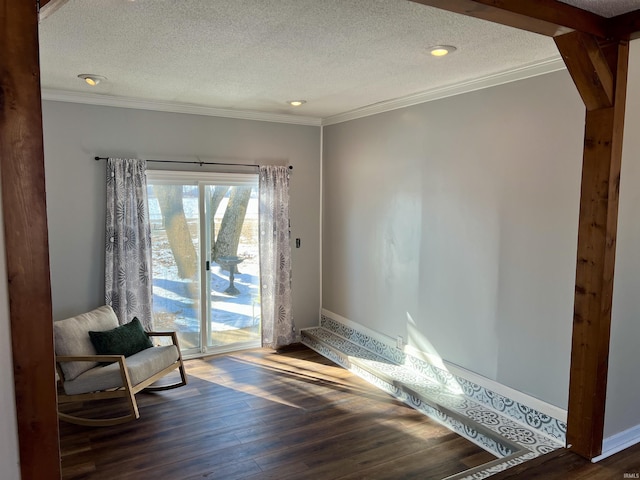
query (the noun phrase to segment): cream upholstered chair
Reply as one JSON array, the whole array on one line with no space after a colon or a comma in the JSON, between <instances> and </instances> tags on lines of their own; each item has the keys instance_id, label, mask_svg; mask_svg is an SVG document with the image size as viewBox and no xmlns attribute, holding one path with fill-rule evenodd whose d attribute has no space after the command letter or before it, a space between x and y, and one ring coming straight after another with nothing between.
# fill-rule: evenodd
<instances>
[{"instance_id":1,"label":"cream upholstered chair","mask_svg":"<svg viewBox=\"0 0 640 480\"><path fill-rule=\"evenodd\" d=\"M126 325L119 326L117 318L111 306L102 306L92 311L63 320L54 321L54 336L57 370L63 393L58 394L58 405L73 402L82 402L100 399L125 398L130 411L127 415L104 419L95 419L75 416L58 411L59 418L74 424L94 426L106 426L119 424L139 418L139 414L135 394L143 390L150 391L164 390L185 385L187 381L176 332L144 332L137 319ZM179 369L180 381L170 385L153 386L152 384L175 369ZM149 338L157 336L169 336L173 340L171 345L153 346ZM102 353L97 352L96 345Z\"/></svg>"}]
</instances>

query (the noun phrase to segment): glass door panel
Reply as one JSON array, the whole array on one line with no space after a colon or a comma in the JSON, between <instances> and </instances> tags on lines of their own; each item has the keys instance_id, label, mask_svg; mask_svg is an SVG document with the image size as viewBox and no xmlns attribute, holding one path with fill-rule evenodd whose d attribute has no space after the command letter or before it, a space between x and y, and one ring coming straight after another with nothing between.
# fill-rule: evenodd
<instances>
[{"instance_id":1,"label":"glass door panel","mask_svg":"<svg viewBox=\"0 0 640 480\"><path fill-rule=\"evenodd\" d=\"M260 346L260 316L258 230L258 191L256 175L148 171L148 193L152 238L154 325L155 330L173 330L178 332L183 354L216 353Z\"/></svg>"},{"instance_id":2,"label":"glass door panel","mask_svg":"<svg viewBox=\"0 0 640 480\"><path fill-rule=\"evenodd\" d=\"M225 351L256 346L260 346L260 306L259 283L258 226L258 198L257 185L255 183L238 185L210 184L205 186L205 202L207 214L207 239L210 270L207 280L209 284L209 315L207 345L212 351Z\"/></svg>"},{"instance_id":3,"label":"glass door panel","mask_svg":"<svg viewBox=\"0 0 640 480\"><path fill-rule=\"evenodd\" d=\"M154 329L159 331L174 330L178 332L181 348L186 353L193 353L201 351L201 292L199 242L200 236L199 186L180 183L154 182L149 181L148 191L152 244Z\"/></svg>"}]
</instances>

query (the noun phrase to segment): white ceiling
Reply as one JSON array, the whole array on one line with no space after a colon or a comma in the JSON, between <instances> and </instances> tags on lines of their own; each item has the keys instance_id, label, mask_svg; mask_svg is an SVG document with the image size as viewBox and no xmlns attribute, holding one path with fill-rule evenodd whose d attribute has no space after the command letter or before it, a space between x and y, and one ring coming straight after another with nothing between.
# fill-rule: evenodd
<instances>
[{"instance_id":1,"label":"white ceiling","mask_svg":"<svg viewBox=\"0 0 640 480\"><path fill-rule=\"evenodd\" d=\"M564 3L572 5L608 18L623 14L635 10L640 9L640 0L559 0Z\"/></svg>"},{"instance_id":2,"label":"white ceiling","mask_svg":"<svg viewBox=\"0 0 640 480\"><path fill-rule=\"evenodd\" d=\"M553 39L446 12L403 0L70 0L40 23L41 77L44 91L74 92L102 99L129 99L223 109L327 118L454 85L540 64L545 65L559 58ZM620 1L566 0L565 2L609 16L640 8L640 0ZM455 45L458 51L439 60L427 54L427 47L439 44ZM92 89L76 77L84 72L102 75L108 79ZM308 102L298 109L287 105L286 100L304 99Z\"/></svg>"}]
</instances>

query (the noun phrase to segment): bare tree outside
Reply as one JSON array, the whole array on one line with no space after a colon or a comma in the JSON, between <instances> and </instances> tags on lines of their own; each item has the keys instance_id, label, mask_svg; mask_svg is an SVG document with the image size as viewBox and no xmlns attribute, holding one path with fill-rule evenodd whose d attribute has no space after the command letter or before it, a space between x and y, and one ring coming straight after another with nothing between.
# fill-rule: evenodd
<instances>
[{"instance_id":1,"label":"bare tree outside","mask_svg":"<svg viewBox=\"0 0 640 480\"><path fill-rule=\"evenodd\" d=\"M191 278L195 276L197 272L197 254L191 237L183 206L183 189L182 185L154 185L153 189L158 201L170 248L174 257L178 271L178 276L183 279Z\"/></svg>"},{"instance_id":2,"label":"bare tree outside","mask_svg":"<svg viewBox=\"0 0 640 480\"><path fill-rule=\"evenodd\" d=\"M215 240L212 259L217 262L220 257L229 256L235 256L237 253L240 236L252 190L252 186L236 186L231 188L230 198L221 223L220 230Z\"/></svg>"},{"instance_id":3,"label":"bare tree outside","mask_svg":"<svg viewBox=\"0 0 640 480\"><path fill-rule=\"evenodd\" d=\"M220 257L237 255L238 246L246 213L252 190L252 186L215 186L212 190L209 203L212 241L211 258L217 262ZM183 196L183 187L179 185L153 185L153 191L157 198L170 247L176 262L179 277L184 279L193 277L197 272L197 253L192 240L182 202ZM229 200L218 232L214 219L215 213L224 198L229 193Z\"/></svg>"},{"instance_id":4,"label":"bare tree outside","mask_svg":"<svg viewBox=\"0 0 640 480\"><path fill-rule=\"evenodd\" d=\"M211 239L212 239L210 256L213 260L215 257L215 248L216 232L215 215L223 199L227 194L230 187L226 186L216 185L211 190L209 205L210 219L210 223Z\"/></svg>"}]
</instances>

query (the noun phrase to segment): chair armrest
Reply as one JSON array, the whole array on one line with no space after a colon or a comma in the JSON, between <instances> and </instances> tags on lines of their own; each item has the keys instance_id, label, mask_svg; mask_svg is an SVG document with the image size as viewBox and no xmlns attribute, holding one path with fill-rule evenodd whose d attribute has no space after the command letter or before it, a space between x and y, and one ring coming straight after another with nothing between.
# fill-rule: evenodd
<instances>
[{"instance_id":1,"label":"chair armrest","mask_svg":"<svg viewBox=\"0 0 640 480\"><path fill-rule=\"evenodd\" d=\"M131 384L126 359L124 355L74 355L70 356L55 356L56 364L56 368L60 377L60 381L64 383L65 381L64 373L60 367L60 363L64 362L85 361L114 364L112 363L117 363L122 381L122 385L126 388L128 392L131 392Z\"/></svg>"},{"instance_id":2,"label":"chair armrest","mask_svg":"<svg viewBox=\"0 0 640 480\"><path fill-rule=\"evenodd\" d=\"M118 362L121 358L124 362L124 355L79 355L77 356L56 356L55 358L56 362L60 362L89 361L93 362L108 363Z\"/></svg>"},{"instance_id":3,"label":"chair armrest","mask_svg":"<svg viewBox=\"0 0 640 480\"><path fill-rule=\"evenodd\" d=\"M158 336L163 336L167 337L167 336L172 338L172 343L178 348L178 352L180 349L178 341L177 332L175 331L165 331L163 332L146 332L146 333L149 337Z\"/></svg>"},{"instance_id":4,"label":"chair armrest","mask_svg":"<svg viewBox=\"0 0 640 480\"><path fill-rule=\"evenodd\" d=\"M164 331L160 332L144 332L149 336L172 336L177 332L173 331Z\"/></svg>"},{"instance_id":5,"label":"chair armrest","mask_svg":"<svg viewBox=\"0 0 640 480\"><path fill-rule=\"evenodd\" d=\"M123 378L123 383L128 374L125 357L122 355L73 355L61 356L55 355L56 368L60 381L64 381L65 376L60 364L64 362L94 362L111 364L112 363L119 363L119 369Z\"/></svg>"}]
</instances>

